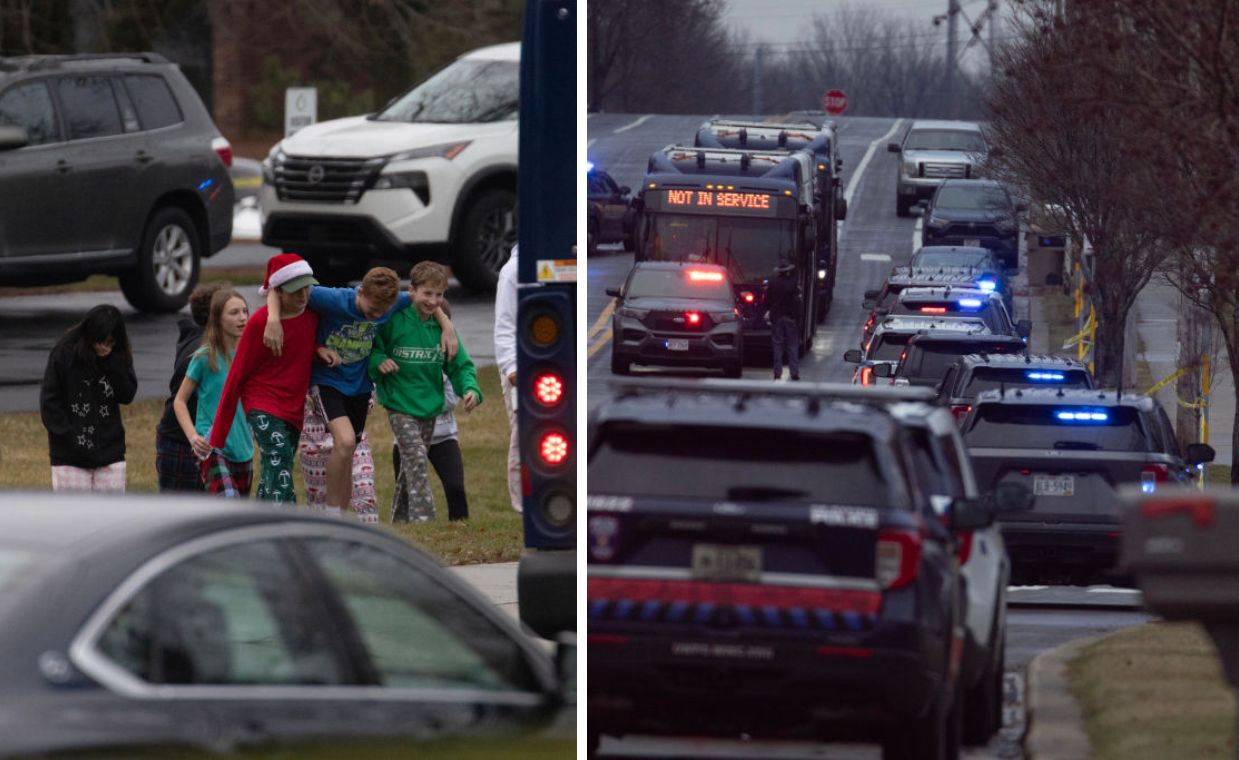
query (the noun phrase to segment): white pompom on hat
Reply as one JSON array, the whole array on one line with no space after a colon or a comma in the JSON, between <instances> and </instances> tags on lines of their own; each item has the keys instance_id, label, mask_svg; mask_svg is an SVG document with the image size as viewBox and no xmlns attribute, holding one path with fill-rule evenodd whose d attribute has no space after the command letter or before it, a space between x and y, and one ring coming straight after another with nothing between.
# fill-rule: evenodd
<instances>
[{"instance_id":1,"label":"white pompom on hat","mask_svg":"<svg viewBox=\"0 0 1239 760\"><path fill-rule=\"evenodd\" d=\"M294 253L282 253L272 257L268 260L266 277L263 284L259 289L260 295L266 296L271 288L284 287L286 292L296 291L308 285L318 284L308 263L298 255Z\"/></svg>"}]
</instances>

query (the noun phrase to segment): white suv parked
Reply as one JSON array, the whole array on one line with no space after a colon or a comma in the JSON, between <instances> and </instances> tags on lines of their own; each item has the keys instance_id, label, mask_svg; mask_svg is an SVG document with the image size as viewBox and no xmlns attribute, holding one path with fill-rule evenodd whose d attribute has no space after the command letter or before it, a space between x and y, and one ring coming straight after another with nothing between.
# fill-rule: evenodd
<instances>
[{"instance_id":1,"label":"white suv parked","mask_svg":"<svg viewBox=\"0 0 1239 760\"><path fill-rule=\"evenodd\" d=\"M340 281L359 276L374 261L415 262L426 258L447 263L464 286L479 291L494 290L498 272L516 239L516 181L518 140L519 42L472 50L390 103L381 113L328 121L306 127L276 145L265 161L261 199L264 244L299 253L311 263L321 281Z\"/></svg>"}]
</instances>

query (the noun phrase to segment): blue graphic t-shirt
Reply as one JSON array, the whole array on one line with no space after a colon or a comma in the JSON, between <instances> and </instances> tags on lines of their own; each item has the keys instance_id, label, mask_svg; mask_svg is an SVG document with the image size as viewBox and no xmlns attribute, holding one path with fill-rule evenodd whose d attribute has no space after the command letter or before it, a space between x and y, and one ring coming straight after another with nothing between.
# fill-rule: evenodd
<instances>
[{"instance_id":1,"label":"blue graphic t-shirt","mask_svg":"<svg viewBox=\"0 0 1239 760\"><path fill-rule=\"evenodd\" d=\"M312 366L311 383L330 386L348 396L369 393L373 387L366 370L377 326L386 322L398 311L411 306L411 299L407 291L401 291L395 303L383 316L376 320L367 320L356 306L357 288L316 286L312 289L308 306L319 315L317 344L333 349L340 356L342 363L333 369L317 362Z\"/></svg>"}]
</instances>

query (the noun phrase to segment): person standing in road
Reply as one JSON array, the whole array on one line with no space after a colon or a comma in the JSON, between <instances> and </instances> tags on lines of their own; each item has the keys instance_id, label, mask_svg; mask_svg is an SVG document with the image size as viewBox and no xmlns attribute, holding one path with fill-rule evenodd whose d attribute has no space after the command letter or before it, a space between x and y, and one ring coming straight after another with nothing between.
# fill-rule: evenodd
<instances>
[{"instance_id":1,"label":"person standing in road","mask_svg":"<svg viewBox=\"0 0 1239 760\"><path fill-rule=\"evenodd\" d=\"M424 261L415 266L410 273L410 295L414 306L397 312L376 334L369 360L369 373L376 386L379 401L388 411L390 423L401 452L402 466L392 504L391 522L428 521L434 519L435 507L428 477L428 448L432 438L436 419L445 407L443 375L447 375L467 413L483 401L474 366L462 342L453 360L447 360L441 344L442 328L433 316L441 304L448 281L447 270L440 264Z\"/></svg>"},{"instance_id":2,"label":"person standing in road","mask_svg":"<svg viewBox=\"0 0 1239 760\"><path fill-rule=\"evenodd\" d=\"M507 479L510 501L513 509L519 513L522 509L522 497L518 427L518 409L516 345L518 295L517 290L518 246L513 246L510 256L499 272L496 295L493 340L503 397L510 428L510 436L507 463Z\"/></svg>"},{"instance_id":3,"label":"person standing in road","mask_svg":"<svg viewBox=\"0 0 1239 760\"><path fill-rule=\"evenodd\" d=\"M248 319L248 306L241 294L231 289L220 289L212 298L204 343L192 356L174 402L176 417L198 460L205 459L213 453L205 436L210 433L222 390L239 341ZM220 460L211 467L205 483L207 492L241 496L249 496L253 473L253 445L252 432L242 409L237 408ZM196 411L191 413L189 407L190 400L196 400Z\"/></svg>"},{"instance_id":4,"label":"person standing in road","mask_svg":"<svg viewBox=\"0 0 1239 760\"><path fill-rule=\"evenodd\" d=\"M258 292L265 297L272 289L279 294L282 311L283 349L279 357L263 344L263 331L266 324L266 306L260 307L248 321L241 335L222 392L208 440L213 451L223 454L234 420L237 403L241 404L254 434L262 459L261 475L256 493L257 499L295 506L296 498L292 475L303 419L305 402L314 357L329 361L328 352L316 350L315 338L319 316L306 308L311 290L317 283L309 264L296 254L286 253L273 256L268 262L266 277Z\"/></svg>"},{"instance_id":5,"label":"person standing in road","mask_svg":"<svg viewBox=\"0 0 1239 760\"><path fill-rule=\"evenodd\" d=\"M109 491L122 493L125 489L125 434L119 406L133 402L138 385L125 325L120 311L112 305L100 305L89 310L82 321L70 328L52 349L41 386L40 410L43 423L48 432L53 490Z\"/></svg>"},{"instance_id":6,"label":"person standing in road","mask_svg":"<svg viewBox=\"0 0 1239 760\"><path fill-rule=\"evenodd\" d=\"M203 485L199 467L199 460L180 425L174 407L174 400L183 380L193 353L202 345L203 332L209 317L212 298L216 291L231 286L225 283L211 283L197 286L189 297L190 316L181 316L178 320L179 336L177 340L173 374L169 385L170 395L166 401L163 415L156 429L155 452L155 463L160 491L203 491ZM188 410L191 418L195 417L197 401L196 396L189 399Z\"/></svg>"},{"instance_id":7,"label":"person standing in road","mask_svg":"<svg viewBox=\"0 0 1239 760\"><path fill-rule=\"evenodd\" d=\"M772 335L773 377L777 381L782 378L784 352L792 381L799 381L799 319L802 309L801 295L795 275L795 266L790 263L784 263L775 268L776 277L767 285L766 299Z\"/></svg>"}]
</instances>

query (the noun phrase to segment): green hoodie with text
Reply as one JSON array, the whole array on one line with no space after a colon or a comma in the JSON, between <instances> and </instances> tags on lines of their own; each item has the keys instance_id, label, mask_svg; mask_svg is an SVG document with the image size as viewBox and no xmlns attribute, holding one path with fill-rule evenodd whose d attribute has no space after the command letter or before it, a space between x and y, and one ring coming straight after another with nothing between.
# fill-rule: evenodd
<instances>
[{"instance_id":1,"label":"green hoodie with text","mask_svg":"<svg viewBox=\"0 0 1239 760\"><path fill-rule=\"evenodd\" d=\"M392 411L420 418L435 418L442 412L445 404L443 374L447 375L459 399L472 390L481 402L482 394L477 381L475 368L462 342L454 359L448 362L441 346L442 328L433 317L422 318L414 305L398 312L376 332L369 361L369 374L376 386L379 403ZM385 375L377 369L387 359L393 359L400 371Z\"/></svg>"}]
</instances>

